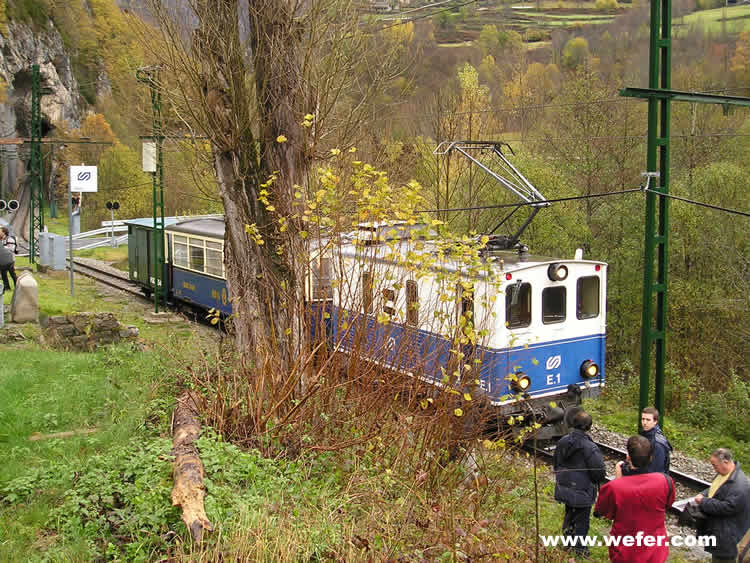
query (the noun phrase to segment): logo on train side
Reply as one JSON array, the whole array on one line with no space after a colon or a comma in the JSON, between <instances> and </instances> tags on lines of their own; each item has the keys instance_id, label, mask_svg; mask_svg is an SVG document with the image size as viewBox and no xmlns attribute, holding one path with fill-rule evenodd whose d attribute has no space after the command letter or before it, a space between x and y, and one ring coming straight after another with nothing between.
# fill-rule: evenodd
<instances>
[{"instance_id":1,"label":"logo on train side","mask_svg":"<svg viewBox=\"0 0 750 563\"><path fill-rule=\"evenodd\" d=\"M561 355L557 355L555 356L551 356L547 358L546 363L546 370L553 370L559 368L561 365Z\"/></svg>"}]
</instances>

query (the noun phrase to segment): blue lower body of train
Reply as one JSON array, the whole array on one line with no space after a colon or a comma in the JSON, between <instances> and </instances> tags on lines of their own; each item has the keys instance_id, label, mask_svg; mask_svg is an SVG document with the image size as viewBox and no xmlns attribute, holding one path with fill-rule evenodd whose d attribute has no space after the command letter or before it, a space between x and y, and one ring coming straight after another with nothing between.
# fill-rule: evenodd
<instances>
[{"instance_id":1,"label":"blue lower body of train","mask_svg":"<svg viewBox=\"0 0 750 563\"><path fill-rule=\"evenodd\" d=\"M227 289L226 280L172 266L170 270L169 283L169 289L173 299L179 300L205 310L215 309L226 315L230 315L232 311Z\"/></svg>"},{"instance_id":2,"label":"blue lower body of train","mask_svg":"<svg viewBox=\"0 0 750 563\"><path fill-rule=\"evenodd\" d=\"M553 437L565 434L568 428L561 421L568 408L579 405L582 398L598 396L604 384L605 334L598 334L541 342L527 346L520 346L498 349L481 346L464 346L459 350L453 350L452 341L437 334L396 323L379 324L373 317L356 314L329 305L329 317L327 327L329 345L333 350L360 356L392 370L410 374L436 387L452 385L458 380L471 380L471 374L475 373L484 396L501 416L524 414L526 418L556 427L538 433L539 438ZM599 374L592 378L585 378L580 367L588 359L599 366ZM513 390L512 373L517 378L525 374L530 380L530 386L522 391ZM471 366L467 374L466 365Z\"/></svg>"}]
</instances>

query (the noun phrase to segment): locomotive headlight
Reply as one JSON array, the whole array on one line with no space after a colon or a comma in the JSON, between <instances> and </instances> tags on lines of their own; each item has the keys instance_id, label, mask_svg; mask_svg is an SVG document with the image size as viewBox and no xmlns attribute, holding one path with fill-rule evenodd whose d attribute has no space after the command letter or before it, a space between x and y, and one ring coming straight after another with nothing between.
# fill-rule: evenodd
<instances>
[{"instance_id":1,"label":"locomotive headlight","mask_svg":"<svg viewBox=\"0 0 750 563\"><path fill-rule=\"evenodd\" d=\"M548 267L548 278L552 281L563 281L567 278L568 274L568 269L566 265L554 263Z\"/></svg>"},{"instance_id":2,"label":"locomotive headlight","mask_svg":"<svg viewBox=\"0 0 750 563\"><path fill-rule=\"evenodd\" d=\"M525 392L530 388L531 382L530 378L522 372L518 372L515 374L516 378L511 384L513 391L518 392Z\"/></svg>"},{"instance_id":3,"label":"locomotive headlight","mask_svg":"<svg viewBox=\"0 0 750 563\"><path fill-rule=\"evenodd\" d=\"M589 379L595 377L599 374L599 366L591 360L587 360L582 363L580 370L581 376L585 379Z\"/></svg>"}]
</instances>

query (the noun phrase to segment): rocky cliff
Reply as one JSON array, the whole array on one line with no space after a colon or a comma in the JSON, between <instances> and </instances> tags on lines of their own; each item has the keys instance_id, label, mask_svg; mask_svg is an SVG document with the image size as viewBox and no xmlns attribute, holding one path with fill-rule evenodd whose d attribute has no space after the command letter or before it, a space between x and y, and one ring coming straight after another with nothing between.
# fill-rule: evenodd
<instances>
[{"instance_id":1,"label":"rocky cliff","mask_svg":"<svg viewBox=\"0 0 750 563\"><path fill-rule=\"evenodd\" d=\"M41 97L41 105L43 136L57 123L66 122L71 127L79 126L84 104L78 92L78 85L72 73L70 57L66 50L61 36L50 20L47 28L43 30L33 29L27 25L11 22L0 34L0 78L5 92L0 91L0 136L12 144L0 144L0 163L3 167L0 188L0 199L25 199L22 188L25 158L23 153L19 161L19 153L27 151L27 145L11 142L12 138L28 138L30 134L30 118L32 87L32 65L39 64L42 87L52 92ZM22 209L16 215L7 217L20 235L26 230L21 223Z\"/></svg>"}]
</instances>

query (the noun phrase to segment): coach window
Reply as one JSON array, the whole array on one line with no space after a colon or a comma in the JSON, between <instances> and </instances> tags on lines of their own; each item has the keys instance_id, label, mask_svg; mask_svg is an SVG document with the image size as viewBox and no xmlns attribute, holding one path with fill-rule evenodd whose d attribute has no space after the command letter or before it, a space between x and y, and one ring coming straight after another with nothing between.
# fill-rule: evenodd
<instances>
[{"instance_id":1,"label":"coach window","mask_svg":"<svg viewBox=\"0 0 750 563\"><path fill-rule=\"evenodd\" d=\"M559 323L565 321L566 315L566 289L564 286L546 287L542 292L542 319L544 324Z\"/></svg>"},{"instance_id":2,"label":"coach window","mask_svg":"<svg viewBox=\"0 0 750 563\"><path fill-rule=\"evenodd\" d=\"M312 279L312 299L326 299L330 297L331 291L331 258L318 258L313 261L311 269Z\"/></svg>"},{"instance_id":3,"label":"coach window","mask_svg":"<svg viewBox=\"0 0 750 563\"><path fill-rule=\"evenodd\" d=\"M506 326L510 329L528 327L531 322L531 285L528 283L519 283L506 286Z\"/></svg>"},{"instance_id":4,"label":"coach window","mask_svg":"<svg viewBox=\"0 0 750 563\"><path fill-rule=\"evenodd\" d=\"M223 259L222 244L218 242L206 241L206 273L214 276L221 277L223 276Z\"/></svg>"},{"instance_id":5,"label":"coach window","mask_svg":"<svg viewBox=\"0 0 750 563\"><path fill-rule=\"evenodd\" d=\"M598 317L600 310L600 281L598 277L594 276L579 278L577 282L577 319L586 319Z\"/></svg>"},{"instance_id":6,"label":"coach window","mask_svg":"<svg viewBox=\"0 0 750 563\"><path fill-rule=\"evenodd\" d=\"M387 288L382 290L383 302L383 312L391 316L395 315L395 309L396 293L394 289Z\"/></svg>"},{"instance_id":7,"label":"coach window","mask_svg":"<svg viewBox=\"0 0 750 563\"><path fill-rule=\"evenodd\" d=\"M407 310L406 315L406 324L413 326L417 326L418 322L419 305L418 296L418 289L417 282L413 280L407 280L406 283Z\"/></svg>"},{"instance_id":8,"label":"coach window","mask_svg":"<svg viewBox=\"0 0 750 563\"><path fill-rule=\"evenodd\" d=\"M188 252L187 237L184 236L174 235L173 239L174 265L177 266L187 268L188 266Z\"/></svg>"},{"instance_id":9,"label":"coach window","mask_svg":"<svg viewBox=\"0 0 750 563\"><path fill-rule=\"evenodd\" d=\"M202 272L204 271L204 240L191 238L189 240L190 266L190 269Z\"/></svg>"},{"instance_id":10,"label":"coach window","mask_svg":"<svg viewBox=\"0 0 750 563\"><path fill-rule=\"evenodd\" d=\"M362 277L362 298L363 310L366 315L372 312L373 290L373 274L369 271L364 271Z\"/></svg>"}]
</instances>

